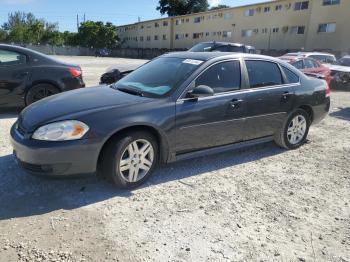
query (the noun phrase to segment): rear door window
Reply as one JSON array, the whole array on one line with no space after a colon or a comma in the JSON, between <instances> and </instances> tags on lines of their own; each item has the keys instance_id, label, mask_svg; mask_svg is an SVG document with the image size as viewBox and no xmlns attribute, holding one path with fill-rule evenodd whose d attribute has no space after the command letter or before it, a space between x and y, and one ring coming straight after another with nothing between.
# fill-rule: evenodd
<instances>
[{"instance_id":1,"label":"rear door window","mask_svg":"<svg viewBox=\"0 0 350 262\"><path fill-rule=\"evenodd\" d=\"M23 64L27 63L26 62L26 56L23 54L18 53L16 52L4 50L0 50L0 66L13 66Z\"/></svg>"},{"instance_id":2,"label":"rear door window","mask_svg":"<svg viewBox=\"0 0 350 262\"><path fill-rule=\"evenodd\" d=\"M278 65L276 63L267 61L253 60L247 60L246 63L248 74L250 86L252 88L256 88L268 86L272 86L279 85L283 84L283 80L281 72Z\"/></svg>"},{"instance_id":3,"label":"rear door window","mask_svg":"<svg viewBox=\"0 0 350 262\"><path fill-rule=\"evenodd\" d=\"M214 91L214 93L218 93L227 92L240 89L241 83L241 78L240 61L226 61L228 62L223 62L216 64L212 66L199 76L195 82L195 86L203 85L211 87Z\"/></svg>"},{"instance_id":4,"label":"rear door window","mask_svg":"<svg viewBox=\"0 0 350 262\"><path fill-rule=\"evenodd\" d=\"M303 60L301 60L291 63L295 68L300 69L298 70L304 69L304 65Z\"/></svg>"}]
</instances>

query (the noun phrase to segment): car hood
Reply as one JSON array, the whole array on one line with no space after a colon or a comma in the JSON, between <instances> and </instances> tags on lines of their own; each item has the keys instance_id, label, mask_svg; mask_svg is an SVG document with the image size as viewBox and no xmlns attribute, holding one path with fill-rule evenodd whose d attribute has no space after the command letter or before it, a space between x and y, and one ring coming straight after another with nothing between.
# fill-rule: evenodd
<instances>
[{"instance_id":1,"label":"car hood","mask_svg":"<svg viewBox=\"0 0 350 262\"><path fill-rule=\"evenodd\" d=\"M117 107L134 105L139 103L143 103L152 101L151 98L142 97L129 94L119 91L108 86L100 86L96 87L90 87L66 92L43 99L29 106L22 111L18 120L22 127L29 132L31 132L39 126L62 119L72 119L80 115L98 111L111 109Z\"/></svg>"}]
</instances>

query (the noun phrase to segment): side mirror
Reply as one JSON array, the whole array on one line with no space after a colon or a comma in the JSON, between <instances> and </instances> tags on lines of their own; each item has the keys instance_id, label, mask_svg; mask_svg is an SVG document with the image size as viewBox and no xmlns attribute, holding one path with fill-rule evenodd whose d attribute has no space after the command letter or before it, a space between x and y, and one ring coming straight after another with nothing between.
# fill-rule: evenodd
<instances>
[{"instance_id":1,"label":"side mirror","mask_svg":"<svg viewBox=\"0 0 350 262\"><path fill-rule=\"evenodd\" d=\"M212 96L214 95L214 93L213 89L208 86L202 85L195 87L192 91L188 92L187 97L190 98L196 98Z\"/></svg>"}]
</instances>

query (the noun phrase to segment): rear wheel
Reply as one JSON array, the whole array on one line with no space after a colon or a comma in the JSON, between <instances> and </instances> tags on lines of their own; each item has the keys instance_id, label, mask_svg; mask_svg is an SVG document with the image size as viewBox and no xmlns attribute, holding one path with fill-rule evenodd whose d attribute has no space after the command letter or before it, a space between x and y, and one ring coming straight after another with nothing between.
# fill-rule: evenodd
<instances>
[{"instance_id":1,"label":"rear wheel","mask_svg":"<svg viewBox=\"0 0 350 262\"><path fill-rule=\"evenodd\" d=\"M104 152L102 160L102 171L104 176L120 188L133 188L141 184L150 177L158 162L158 145L156 139L151 134L144 132L133 132L123 137L117 137L111 141Z\"/></svg>"},{"instance_id":2,"label":"rear wheel","mask_svg":"<svg viewBox=\"0 0 350 262\"><path fill-rule=\"evenodd\" d=\"M282 127L275 135L275 142L281 147L288 149L295 149L299 147L305 143L308 133L310 125L310 117L307 112L301 109L298 109L290 115L284 123Z\"/></svg>"},{"instance_id":3,"label":"rear wheel","mask_svg":"<svg viewBox=\"0 0 350 262\"><path fill-rule=\"evenodd\" d=\"M46 97L56 94L60 92L56 87L50 84L39 84L32 87L28 90L26 95L25 100L26 105L29 105Z\"/></svg>"}]
</instances>

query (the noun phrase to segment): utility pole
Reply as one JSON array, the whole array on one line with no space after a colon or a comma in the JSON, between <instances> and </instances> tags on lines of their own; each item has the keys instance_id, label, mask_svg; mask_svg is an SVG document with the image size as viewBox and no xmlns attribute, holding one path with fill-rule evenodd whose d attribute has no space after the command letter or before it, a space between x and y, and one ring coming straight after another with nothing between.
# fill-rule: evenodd
<instances>
[{"instance_id":1,"label":"utility pole","mask_svg":"<svg viewBox=\"0 0 350 262\"><path fill-rule=\"evenodd\" d=\"M86 21L85 16L85 12L84 15L84 19L83 20L85 24Z\"/></svg>"},{"instance_id":2,"label":"utility pole","mask_svg":"<svg viewBox=\"0 0 350 262\"><path fill-rule=\"evenodd\" d=\"M79 29L79 15L77 13L77 32Z\"/></svg>"}]
</instances>

